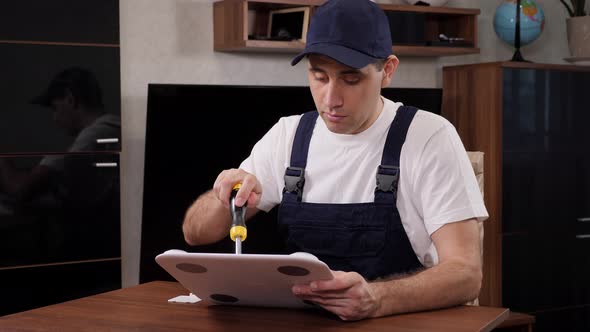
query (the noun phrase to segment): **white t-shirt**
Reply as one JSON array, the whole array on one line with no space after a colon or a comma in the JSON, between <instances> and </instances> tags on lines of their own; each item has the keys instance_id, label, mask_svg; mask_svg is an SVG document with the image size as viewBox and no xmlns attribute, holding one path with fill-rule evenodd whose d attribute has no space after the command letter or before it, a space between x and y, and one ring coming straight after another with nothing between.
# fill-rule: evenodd
<instances>
[{"instance_id":1,"label":"white t-shirt","mask_svg":"<svg viewBox=\"0 0 590 332\"><path fill-rule=\"evenodd\" d=\"M420 110L416 114L409 128L400 156L400 177L398 187L397 205L405 231L418 258L424 266L429 267L438 263L438 257L430 235L445 224L477 217L481 221L487 219L488 215L471 165L464 147L454 127L444 118L435 114ZM384 98L384 108L376 121L366 130L358 134L337 134L330 131L319 116L314 128L309 148L302 201L313 203L358 203L373 202L376 183L375 173L381 160L387 133L398 108L403 105ZM301 115L282 117L253 148L250 156L241 163L240 168L255 175L262 184L262 197L257 209L268 211L281 202L285 169L290 165L291 147Z\"/></svg>"}]
</instances>

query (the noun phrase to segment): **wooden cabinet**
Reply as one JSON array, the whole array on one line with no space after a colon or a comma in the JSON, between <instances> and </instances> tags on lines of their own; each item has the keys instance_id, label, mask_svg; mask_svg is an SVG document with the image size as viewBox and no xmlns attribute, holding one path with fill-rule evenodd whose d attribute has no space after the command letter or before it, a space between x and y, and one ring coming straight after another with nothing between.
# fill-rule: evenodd
<instances>
[{"instance_id":1,"label":"wooden cabinet","mask_svg":"<svg viewBox=\"0 0 590 332\"><path fill-rule=\"evenodd\" d=\"M315 8L323 3L323 0L224 0L213 3L214 36L214 51L282 52L295 53L302 51L306 45L303 40L280 41L267 39L271 11L292 8L308 7L311 17ZM414 14L420 19L412 21L419 25L412 28L418 31L423 42L419 44L411 43L393 45L393 51L395 55L422 56L440 56L479 53L477 38L477 17L480 13L480 9L465 9L461 8L379 4L387 13ZM438 43L440 34L464 39L465 43L461 47L448 45L444 47Z\"/></svg>"},{"instance_id":2,"label":"wooden cabinet","mask_svg":"<svg viewBox=\"0 0 590 332\"><path fill-rule=\"evenodd\" d=\"M484 282L480 300L480 304L506 307L536 316L535 331L581 331L590 328L590 221L590 131L586 128L590 122L590 101L586 90L590 83L590 68L572 66L509 62L498 62L447 67L443 67L443 115L455 125L467 149L484 151L485 202L491 217L485 223L484 258Z\"/></svg>"}]
</instances>

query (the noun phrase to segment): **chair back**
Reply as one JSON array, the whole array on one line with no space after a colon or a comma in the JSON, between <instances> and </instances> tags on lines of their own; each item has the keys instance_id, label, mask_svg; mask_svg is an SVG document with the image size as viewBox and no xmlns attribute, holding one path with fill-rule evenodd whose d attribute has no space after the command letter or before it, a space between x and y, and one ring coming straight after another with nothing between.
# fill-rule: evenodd
<instances>
[{"instance_id":1,"label":"chair back","mask_svg":"<svg viewBox=\"0 0 590 332\"><path fill-rule=\"evenodd\" d=\"M475 174L482 196L483 198L484 192L484 153L480 151L467 151L468 156ZM483 221L478 221L479 232L480 238L480 252L482 259L482 265L483 263L483 257L484 235L484 228ZM473 305L479 305L478 299L476 299L466 304Z\"/></svg>"}]
</instances>

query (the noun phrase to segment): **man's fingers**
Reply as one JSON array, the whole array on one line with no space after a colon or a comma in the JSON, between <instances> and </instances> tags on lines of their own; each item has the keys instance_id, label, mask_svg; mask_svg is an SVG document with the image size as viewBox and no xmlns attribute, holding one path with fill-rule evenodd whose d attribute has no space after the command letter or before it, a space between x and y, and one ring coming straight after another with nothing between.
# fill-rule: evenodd
<instances>
[{"instance_id":1,"label":"man's fingers","mask_svg":"<svg viewBox=\"0 0 590 332\"><path fill-rule=\"evenodd\" d=\"M247 174L242 181L242 186L236 197L236 203L240 206L247 202L249 206L256 207L260 199L260 194L261 190L260 185L257 179L251 174Z\"/></svg>"},{"instance_id":2,"label":"man's fingers","mask_svg":"<svg viewBox=\"0 0 590 332\"><path fill-rule=\"evenodd\" d=\"M362 281L362 277L355 273L350 273L339 271L333 271L334 278L331 280L320 280L311 282L309 286L312 290L317 291L343 291L348 289L352 287Z\"/></svg>"},{"instance_id":3,"label":"man's fingers","mask_svg":"<svg viewBox=\"0 0 590 332\"><path fill-rule=\"evenodd\" d=\"M256 181L254 177L248 174L241 180L241 186L236 196L236 200L235 201L237 206L243 206L247 202L249 202L256 185Z\"/></svg>"},{"instance_id":4,"label":"man's fingers","mask_svg":"<svg viewBox=\"0 0 590 332\"><path fill-rule=\"evenodd\" d=\"M334 304L339 300L335 299L328 299L321 297L312 296L308 296L308 297L301 298L302 300L314 303L314 304L319 305L325 308L328 307L333 307L338 306Z\"/></svg>"},{"instance_id":5,"label":"man's fingers","mask_svg":"<svg viewBox=\"0 0 590 332\"><path fill-rule=\"evenodd\" d=\"M328 296L332 294L331 296L348 296L347 293L355 286L361 284L364 280L361 276L356 273L350 273L339 271L333 271L334 278L331 280L316 280L307 285L295 285L292 289L293 293L297 295L312 295L317 294L323 296Z\"/></svg>"},{"instance_id":6,"label":"man's fingers","mask_svg":"<svg viewBox=\"0 0 590 332\"><path fill-rule=\"evenodd\" d=\"M336 315L341 319L346 321L353 320L357 320L363 318L353 309L354 307L349 300L345 299L331 299L323 297L318 297L310 296L301 299L303 300L311 302Z\"/></svg>"},{"instance_id":7,"label":"man's fingers","mask_svg":"<svg viewBox=\"0 0 590 332\"><path fill-rule=\"evenodd\" d=\"M293 286L292 290L294 294L301 298L304 297L320 297L328 299L338 299L347 297L346 292L330 290L312 290L309 286L303 285L297 285Z\"/></svg>"},{"instance_id":8,"label":"man's fingers","mask_svg":"<svg viewBox=\"0 0 590 332\"><path fill-rule=\"evenodd\" d=\"M236 205L241 206L248 200L250 191L252 190L253 185L244 185L245 179L252 176L239 169L229 169L221 172L218 176L214 184L213 189L217 197L222 203L225 206L229 206L229 199L234 186L239 183L242 183L242 187L236 197ZM254 177L254 180L249 180L249 182L257 183Z\"/></svg>"}]
</instances>

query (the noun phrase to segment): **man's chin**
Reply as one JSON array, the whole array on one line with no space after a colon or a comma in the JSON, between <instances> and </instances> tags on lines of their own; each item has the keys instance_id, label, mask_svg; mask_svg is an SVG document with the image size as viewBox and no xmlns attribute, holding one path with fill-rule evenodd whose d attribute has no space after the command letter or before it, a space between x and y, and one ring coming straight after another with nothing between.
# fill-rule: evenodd
<instances>
[{"instance_id":1,"label":"man's chin","mask_svg":"<svg viewBox=\"0 0 590 332\"><path fill-rule=\"evenodd\" d=\"M351 134L351 133L347 126L346 128L341 124L335 125L337 124L332 124L326 123L326 126L330 132L337 134Z\"/></svg>"},{"instance_id":2,"label":"man's chin","mask_svg":"<svg viewBox=\"0 0 590 332\"><path fill-rule=\"evenodd\" d=\"M349 134L350 132L350 128L342 121L340 121L344 119L337 119L335 120L324 114L322 114L322 119L330 132L338 134Z\"/></svg>"}]
</instances>

